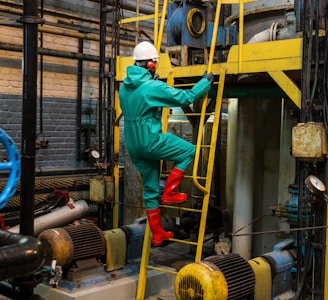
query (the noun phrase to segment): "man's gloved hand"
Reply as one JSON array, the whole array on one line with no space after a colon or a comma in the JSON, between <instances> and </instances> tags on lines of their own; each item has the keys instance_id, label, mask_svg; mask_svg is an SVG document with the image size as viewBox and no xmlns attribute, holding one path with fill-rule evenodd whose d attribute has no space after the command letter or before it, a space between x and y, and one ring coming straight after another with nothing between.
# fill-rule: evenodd
<instances>
[{"instance_id":1,"label":"man's gloved hand","mask_svg":"<svg viewBox=\"0 0 328 300\"><path fill-rule=\"evenodd\" d=\"M210 83L211 84L213 84L214 78L213 74L212 72L208 73L207 72L206 70L205 72L202 77L202 78L206 78Z\"/></svg>"}]
</instances>

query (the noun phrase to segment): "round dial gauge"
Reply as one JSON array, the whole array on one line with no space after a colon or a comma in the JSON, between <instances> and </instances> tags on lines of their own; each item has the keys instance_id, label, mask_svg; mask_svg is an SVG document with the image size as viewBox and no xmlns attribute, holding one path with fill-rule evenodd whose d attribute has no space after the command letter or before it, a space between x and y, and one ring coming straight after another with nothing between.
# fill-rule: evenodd
<instances>
[{"instance_id":1,"label":"round dial gauge","mask_svg":"<svg viewBox=\"0 0 328 300\"><path fill-rule=\"evenodd\" d=\"M93 158L98 159L100 158L100 153L96 150L94 149L90 151L90 154Z\"/></svg>"},{"instance_id":2,"label":"round dial gauge","mask_svg":"<svg viewBox=\"0 0 328 300\"><path fill-rule=\"evenodd\" d=\"M312 175L309 175L305 180L305 184L308 189L313 193L316 194L320 194L320 195L326 191L326 187L325 186L322 182L321 180L320 180L316 177Z\"/></svg>"}]
</instances>

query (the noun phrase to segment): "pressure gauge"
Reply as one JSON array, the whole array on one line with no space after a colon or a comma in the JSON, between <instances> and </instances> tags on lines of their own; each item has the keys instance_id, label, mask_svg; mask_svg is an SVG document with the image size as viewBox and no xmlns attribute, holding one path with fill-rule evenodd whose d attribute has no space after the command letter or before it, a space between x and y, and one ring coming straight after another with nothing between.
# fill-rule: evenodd
<instances>
[{"instance_id":1,"label":"pressure gauge","mask_svg":"<svg viewBox=\"0 0 328 300\"><path fill-rule=\"evenodd\" d=\"M98 151L94 149L90 151L90 155L95 159L99 159L100 158L100 154L99 151Z\"/></svg>"},{"instance_id":2,"label":"pressure gauge","mask_svg":"<svg viewBox=\"0 0 328 300\"><path fill-rule=\"evenodd\" d=\"M322 196L322 195L326 190L326 188L324 184L316 177L312 175L309 175L305 180L305 184L307 188L308 188L310 192L318 196Z\"/></svg>"}]
</instances>

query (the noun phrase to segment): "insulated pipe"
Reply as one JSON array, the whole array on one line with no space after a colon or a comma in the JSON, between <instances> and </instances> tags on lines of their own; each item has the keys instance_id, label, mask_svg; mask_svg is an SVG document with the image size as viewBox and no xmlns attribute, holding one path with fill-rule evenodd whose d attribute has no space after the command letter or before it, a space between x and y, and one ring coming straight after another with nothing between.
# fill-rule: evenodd
<instances>
[{"instance_id":1,"label":"insulated pipe","mask_svg":"<svg viewBox=\"0 0 328 300\"><path fill-rule=\"evenodd\" d=\"M249 100L239 101L238 106L237 140L236 147L236 168L234 194L233 221L233 232L234 232L242 228L238 233L246 234L252 232L252 226L245 226L252 223L253 201L254 158L255 146L254 140L255 138L255 123L256 101ZM241 236L233 236L232 243L232 253L239 253L244 259L248 260L251 258L252 246L252 239L250 235L245 235Z\"/></svg>"},{"instance_id":2,"label":"insulated pipe","mask_svg":"<svg viewBox=\"0 0 328 300\"><path fill-rule=\"evenodd\" d=\"M271 27L256 34L246 43L249 44L269 41L280 40L288 39L296 37L295 36L295 32L293 32L289 31L287 27L282 27L283 25L279 23L272 23Z\"/></svg>"},{"instance_id":3,"label":"insulated pipe","mask_svg":"<svg viewBox=\"0 0 328 300\"><path fill-rule=\"evenodd\" d=\"M34 223L34 236L38 236L43 230L55 227L63 226L68 224L87 215L89 211L89 208L85 200L79 200L71 204L67 205L54 210L50 213L46 215L35 218ZM8 229L11 233L19 233L19 224Z\"/></svg>"},{"instance_id":4,"label":"insulated pipe","mask_svg":"<svg viewBox=\"0 0 328 300\"><path fill-rule=\"evenodd\" d=\"M44 262L45 256L45 251L42 243L33 237L25 236L0 230L0 280L2 280L30 274L36 271L41 267Z\"/></svg>"},{"instance_id":5,"label":"insulated pipe","mask_svg":"<svg viewBox=\"0 0 328 300\"><path fill-rule=\"evenodd\" d=\"M226 165L227 163L226 172L226 206L228 210L229 214L228 223L226 231L226 238L228 235L232 230L233 211L234 205L234 191L236 187L235 184L235 171L237 162L236 159L236 155L237 131L238 109L238 104L239 100L234 98L230 98L228 106L229 107L228 120L227 125L228 123L227 136L227 150Z\"/></svg>"}]
</instances>

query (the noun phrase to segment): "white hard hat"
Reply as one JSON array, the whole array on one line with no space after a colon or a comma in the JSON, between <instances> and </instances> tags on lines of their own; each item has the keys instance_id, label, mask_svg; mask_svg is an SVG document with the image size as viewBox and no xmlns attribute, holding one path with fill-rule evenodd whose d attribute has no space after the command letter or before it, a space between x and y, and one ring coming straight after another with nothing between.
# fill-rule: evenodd
<instances>
[{"instance_id":1,"label":"white hard hat","mask_svg":"<svg viewBox=\"0 0 328 300\"><path fill-rule=\"evenodd\" d=\"M157 61L159 57L159 56L156 49L152 43L145 41L140 43L134 48L132 57L134 61L150 60Z\"/></svg>"}]
</instances>

